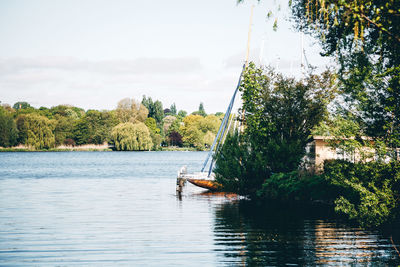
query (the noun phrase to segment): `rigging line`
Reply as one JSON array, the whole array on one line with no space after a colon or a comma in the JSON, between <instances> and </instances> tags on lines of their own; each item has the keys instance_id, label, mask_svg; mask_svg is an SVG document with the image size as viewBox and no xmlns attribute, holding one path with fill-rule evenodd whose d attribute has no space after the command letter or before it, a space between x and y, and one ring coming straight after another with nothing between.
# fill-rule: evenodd
<instances>
[{"instance_id":1,"label":"rigging line","mask_svg":"<svg viewBox=\"0 0 400 267\"><path fill-rule=\"evenodd\" d=\"M244 64L236 87L236 88L232 97L229 105L226 112L223 120L218 131L216 138L215 138L209 153L205 161L201 170L201 172L203 172L210 158L210 157L213 153L213 151L218 140L221 140L221 133L226 125L229 118L229 116L231 112L235 98L240 86L242 77L243 74L246 66Z\"/></svg>"}]
</instances>

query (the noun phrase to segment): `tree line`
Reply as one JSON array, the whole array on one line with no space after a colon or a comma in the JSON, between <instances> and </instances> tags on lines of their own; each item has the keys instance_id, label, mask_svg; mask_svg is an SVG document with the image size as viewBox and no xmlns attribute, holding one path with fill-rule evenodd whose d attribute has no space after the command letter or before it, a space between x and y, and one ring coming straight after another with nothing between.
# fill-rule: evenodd
<instances>
[{"instance_id":1,"label":"tree line","mask_svg":"<svg viewBox=\"0 0 400 267\"><path fill-rule=\"evenodd\" d=\"M11 106L3 103L0 107L0 147L11 147L19 145L23 145L30 149L37 150L44 150L54 148L61 145L74 146L90 144L101 144L108 143L114 150L159 150L166 146L183 147L202 150L210 146L215 137L224 113L206 114L203 103L200 103L198 111L188 115L186 111L177 109L175 103L168 108L164 108L160 100L153 101L151 97L143 96L142 102L131 98L121 99L114 110L85 110L81 108L69 105L60 105L49 108L45 107L35 108L26 102L18 102Z\"/></svg>"}]
</instances>

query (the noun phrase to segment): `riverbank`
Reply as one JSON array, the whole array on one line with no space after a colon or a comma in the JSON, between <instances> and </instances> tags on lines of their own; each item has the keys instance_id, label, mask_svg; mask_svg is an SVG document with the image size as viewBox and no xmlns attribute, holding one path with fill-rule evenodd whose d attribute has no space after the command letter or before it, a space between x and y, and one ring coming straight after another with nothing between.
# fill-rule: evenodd
<instances>
[{"instance_id":1,"label":"riverbank","mask_svg":"<svg viewBox=\"0 0 400 267\"><path fill-rule=\"evenodd\" d=\"M21 145L18 146L5 148L6 147L0 147L0 152L62 152L85 151L93 151L97 152L106 151L113 151L113 148L107 144L98 145L92 144L76 146L70 146L62 145L54 148L46 149L35 149ZM159 151L198 151L200 150L190 147L182 147L172 146L170 147L161 147Z\"/></svg>"}]
</instances>

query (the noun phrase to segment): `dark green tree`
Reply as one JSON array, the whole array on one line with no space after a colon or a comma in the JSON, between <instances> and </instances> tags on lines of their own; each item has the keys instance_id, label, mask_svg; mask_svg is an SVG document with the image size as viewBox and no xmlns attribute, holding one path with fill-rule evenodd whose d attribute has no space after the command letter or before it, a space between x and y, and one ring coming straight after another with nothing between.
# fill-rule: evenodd
<instances>
[{"instance_id":1,"label":"dark green tree","mask_svg":"<svg viewBox=\"0 0 400 267\"><path fill-rule=\"evenodd\" d=\"M170 111L171 115L176 116L177 115L177 111L175 103L173 103L170 107Z\"/></svg>"},{"instance_id":2,"label":"dark green tree","mask_svg":"<svg viewBox=\"0 0 400 267\"><path fill-rule=\"evenodd\" d=\"M84 117L80 119L76 121L75 121L73 129L73 139L77 145L81 145L86 144L89 142L90 134L90 127L86 117Z\"/></svg>"},{"instance_id":3,"label":"dark green tree","mask_svg":"<svg viewBox=\"0 0 400 267\"><path fill-rule=\"evenodd\" d=\"M0 146L3 147L8 147L17 145L18 134L18 130L17 129L16 124L11 113L10 113L2 107L0 105Z\"/></svg>"},{"instance_id":4,"label":"dark green tree","mask_svg":"<svg viewBox=\"0 0 400 267\"><path fill-rule=\"evenodd\" d=\"M203 103L201 102L199 106L199 107L198 111L193 112L192 114L195 115L199 115L204 117L208 115L206 114Z\"/></svg>"},{"instance_id":5,"label":"dark green tree","mask_svg":"<svg viewBox=\"0 0 400 267\"><path fill-rule=\"evenodd\" d=\"M311 131L327 114L327 106L333 96L333 77L328 71L319 76L311 74L301 81L297 81L293 78L287 78L272 71L265 71L256 67L252 62L244 74L241 86L245 124L245 131L240 140L236 137L230 142L225 143L221 151L227 150L217 157L217 175L223 178L228 178L221 170L220 164L224 164L224 160L232 161L229 157L229 151L234 152L236 147L246 155L241 155L242 159L232 156L237 159L236 168L242 170L234 177L230 174L229 179L240 179L239 193L253 195L268 177L268 173L283 172L289 172L298 169L305 152L306 145L312 140ZM232 144L233 148L224 148Z\"/></svg>"},{"instance_id":6,"label":"dark green tree","mask_svg":"<svg viewBox=\"0 0 400 267\"><path fill-rule=\"evenodd\" d=\"M16 102L13 106L14 109L17 110L30 108L32 106L27 102L22 101L20 102Z\"/></svg>"}]
</instances>

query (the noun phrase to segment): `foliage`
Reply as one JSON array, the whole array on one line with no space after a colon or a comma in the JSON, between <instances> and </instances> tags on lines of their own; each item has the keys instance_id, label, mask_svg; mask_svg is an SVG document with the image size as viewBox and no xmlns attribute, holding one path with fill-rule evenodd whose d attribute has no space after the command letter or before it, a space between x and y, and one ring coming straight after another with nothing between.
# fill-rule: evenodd
<instances>
[{"instance_id":1,"label":"foliage","mask_svg":"<svg viewBox=\"0 0 400 267\"><path fill-rule=\"evenodd\" d=\"M223 185L224 190L241 194L242 195L255 196L257 191L265 180L271 173L269 167L265 165L264 156L261 151L256 151L252 147L254 144L248 140L243 140L248 136L240 135L237 131L232 134L228 134L224 143L216 155L216 165L214 171L216 175L216 181ZM249 153L249 151L255 151L254 153Z\"/></svg>"},{"instance_id":2,"label":"foliage","mask_svg":"<svg viewBox=\"0 0 400 267\"><path fill-rule=\"evenodd\" d=\"M177 114L177 110L176 105L174 102L170 107L170 114L174 116L178 115Z\"/></svg>"},{"instance_id":3,"label":"foliage","mask_svg":"<svg viewBox=\"0 0 400 267\"><path fill-rule=\"evenodd\" d=\"M303 201L320 200L328 201L337 194L335 188L326 181L322 175L314 175L307 173L302 173L298 171L293 171L288 173L275 173L271 175L271 177L264 182L261 189L257 193L258 197L270 200L290 201L299 200Z\"/></svg>"},{"instance_id":4,"label":"foliage","mask_svg":"<svg viewBox=\"0 0 400 267\"><path fill-rule=\"evenodd\" d=\"M30 108L32 106L27 102L21 101L23 102L17 102L13 105L13 109L17 110Z\"/></svg>"},{"instance_id":5,"label":"foliage","mask_svg":"<svg viewBox=\"0 0 400 267\"><path fill-rule=\"evenodd\" d=\"M142 104L134 99L126 98L118 102L118 105L116 111L116 115L120 122L123 123L130 122L135 123L140 122L144 122L147 117L149 113L148 109Z\"/></svg>"},{"instance_id":6,"label":"foliage","mask_svg":"<svg viewBox=\"0 0 400 267\"><path fill-rule=\"evenodd\" d=\"M0 106L0 147L8 147L17 145L18 131L16 125L16 124L11 113L9 112L4 108Z\"/></svg>"},{"instance_id":7,"label":"foliage","mask_svg":"<svg viewBox=\"0 0 400 267\"><path fill-rule=\"evenodd\" d=\"M164 116L163 123L163 127L164 133L168 133L169 131L169 129L175 120L177 120L177 118L175 116L169 115L165 117Z\"/></svg>"},{"instance_id":8,"label":"foliage","mask_svg":"<svg viewBox=\"0 0 400 267\"><path fill-rule=\"evenodd\" d=\"M370 149L373 146L368 138L363 133L363 131L359 123L350 115L345 116L338 114L330 118L321 122L313 131L313 135L326 136L328 145L337 151L340 151L354 162L359 160L363 161L369 159L374 156Z\"/></svg>"},{"instance_id":9,"label":"foliage","mask_svg":"<svg viewBox=\"0 0 400 267\"><path fill-rule=\"evenodd\" d=\"M130 151L137 150L149 150L152 148L153 144L151 139L149 130L144 123L139 122L134 124L130 122L125 123L121 123L116 126L112 129L111 135L111 139L115 146L116 150Z\"/></svg>"},{"instance_id":10,"label":"foliage","mask_svg":"<svg viewBox=\"0 0 400 267\"><path fill-rule=\"evenodd\" d=\"M89 124L85 117L80 119L76 121L75 121L73 129L73 138L76 144L79 145L87 144L89 142L90 134Z\"/></svg>"},{"instance_id":11,"label":"foliage","mask_svg":"<svg viewBox=\"0 0 400 267\"><path fill-rule=\"evenodd\" d=\"M144 94L142 101L142 103L148 110L149 111L148 116L155 119L159 128L162 129L161 127L162 123L162 120L164 116L164 112L162 103L158 100L153 102L152 98L150 97L146 98L146 97Z\"/></svg>"},{"instance_id":12,"label":"foliage","mask_svg":"<svg viewBox=\"0 0 400 267\"><path fill-rule=\"evenodd\" d=\"M148 128L150 132L151 140L152 138L153 148L151 149L155 150L158 150L162 141L162 137L160 134L160 130L161 129L157 128L156 120L153 118L150 117L145 120L145 124Z\"/></svg>"},{"instance_id":13,"label":"foliage","mask_svg":"<svg viewBox=\"0 0 400 267\"><path fill-rule=\"evenodd\" d=\"M168 141L169 145L173 146L177 146L181 147L183 144L182 136L181 136L179 132L173 131L171 131L168 137Z\"/></svg>"},{"instance_id":14,"label":"foliage","mask_svg":"<svg viewBox=\"0 0 400 267\"><path fill-rule=\"evenodd\" d=\"M210 131L208 131L204 134L203 141L204 145L208 147L211 147L216 136L217 135Z\"/></svg>"},{"instance_id":15,"label":"foliage","mask_svg":"<svg viewBox=\"0 0 400 267\"><path fill-rule=\"evenodd\" d=\"M243 110L245 110L246 126L245 134L249 136L256 144L256 148L264 152L266 162L273 172L287 172L297 169L301 160L305 153L305 145L310 142L311 130L324 119L327 113L327 106L333 95L334 78L328 71L319 76L310 74L304 80L298 81L292 78L286 78L271 71L264 73L262 69L257 69L252 62L245 72L240 89L243 93Z\"/></svg>"},{"instance_id":16,"label":"foliage","mask_svg":"<svg viewBox=\"0 0 400 267\"><path fill-rule=\"evenodd\" d=\"M193 112L192 114L195 115L199 115L204 117L207 116L207 115L204 108L204 104L201 102L199 106L199 107L198 111Z\"/></svg>"},{"instance_id":17,"label":"foliage","mask_svg":"<svg viewBox=\"0 0 400 267\"><path fill-rule=\"evenodd\" d=\"M55 140L56 145L64 144L66 139L70 139L73 140L74 121L71 117L66 117L56 114L55 118L54 116L55 122L55 126L54 130ZM75 145L75 140L74 143Z\"/></svg>"},{"instance_id":18,"label":"foliage","mask_svg":"<svg viewBox=\"0 0 400 267\"><path fill-rule=\"evenodd\" d=\"M53 133L54 127L54 123L45 117L35 114L28 114L24 116L23 122L24 130L26 130L26 139L25 144L29 147L36 149L48 149L54 147L55 143L55 137Z\"/></svg>"},{"instance_id":19,"label":"foliage","mask_svg":"<svg viewBox=\"0 0 400 267\"><path fill-rule=\"evenodd\" d=\"M325 161L324 166L325 177L330 184L337 187L338 195L335 201L335 210L345 214L351 219L358 221L363 227L375 227L391 221L395 215L400 215L393 212L400 204L400 162L395 162L385 163L379 162L357 163L353 163L341 160Z\"/></svg>"},{"instance_id":20,"label":"foliage","mask_svg":"<svg viewBox=\"0 0 400 267\"><path fill-rule=\"evenodd\" d=\"M181 119L182 119L187 116L187 112L183 110L180 110L178 113L177 117Z\"/></svg>"},{"instance_id":21,"label":"foliage","mask_svg":"<svg viewBox=\"0 0 400 267\"><path fill-rule=\"evenodd\" d=\"M228 136L221 150L217 152L215 173L217 174L217 178L223 186L242 194L253 196L270 177L271 173L285 173L297 170L305 153L305 147L311 140L311 130L327 115L327 106L334 93L333 89L334 79L330 73L326 72L319 76L311 74L303 80L299 81L279 75L270 70L266 72L250 63L244 74L240 88L242 92L243 106L246 128L240 138L237 133Z\"/></svg>"},{"instance_id":22,"label":"foliage","mask_svg":"<svg viewBox=\"0 0 400 267\"><path fill-rule=\"evenodd\" d=\"M110 133L112 128L118 124L118 120L114 113L106 111L88 110L84 117L88 124L88 143L97 144L102 144L110 139Z\"/></svg>"},{"instance_id":23,"label":"foliage","mask_svg":"<svg viewBox=\"0 0 400 267\"><path fill-rule=\"evenodd\" d=\"M338 74L341 82L341 91L344 102L343 107L349 110L365 130L366 135L384 140L387 145L393 148L400 146L400 25L400 1L364 0L341 1L325 0L295 0L292 7L295 23L298 28L311 34L318 38L324 50L324 55L336 57L340 67Z\"/></svg>"}]
</instances>

